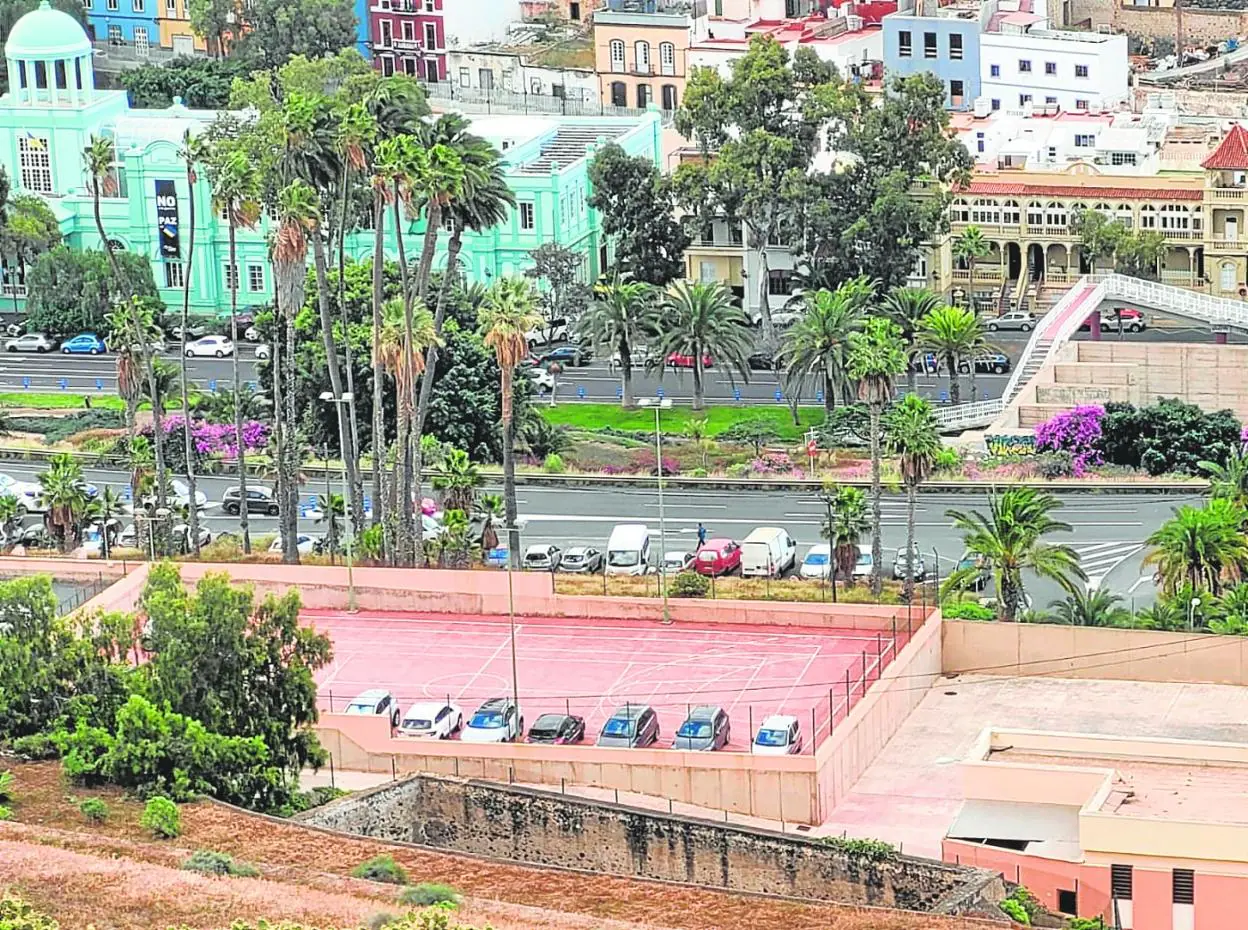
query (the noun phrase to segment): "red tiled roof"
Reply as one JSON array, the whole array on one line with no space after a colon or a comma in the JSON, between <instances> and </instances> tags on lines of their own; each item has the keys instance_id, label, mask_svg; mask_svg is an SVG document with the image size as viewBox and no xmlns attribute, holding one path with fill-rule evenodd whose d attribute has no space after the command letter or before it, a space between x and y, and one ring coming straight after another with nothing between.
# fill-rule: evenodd
<instances>
[{"instance_id":1,"label":"red tiled roof","mask_svg":"<svg viewBox=\"0 0 1248 930\"><path fill-rule=\"evenodd\" d=\"M1248 169L1248 132L1243 125L1236 123L1211 155L1202 162L1202 167L1209 169Z\"/></svg>"},{"instance_id":2,"label":"red tiled roof","mask_svg":"<svg viewBox=\"0 0 1248 930\"><path fill-rule=\"evenodd\" d=\"M1068 197L1077 196L1081 199L1188 200L1202 200L1203 192L1198 189L1154 189L1127 187L1100 187L1080 185L1031 185L1022 180L1005 182L972 179L970 186L956 193L995 195L1012 195L1020 197L1039 196Z\"/></svg>"}]
</instances>

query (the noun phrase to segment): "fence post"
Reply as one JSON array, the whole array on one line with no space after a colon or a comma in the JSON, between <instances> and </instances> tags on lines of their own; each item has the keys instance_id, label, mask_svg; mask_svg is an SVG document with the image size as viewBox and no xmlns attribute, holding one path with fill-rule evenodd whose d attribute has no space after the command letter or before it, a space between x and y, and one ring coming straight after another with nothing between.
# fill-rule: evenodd
<instances>
[{"instance_id":1,"label":"fence post","mask_svg":"<svg viewBox=\"0 0 1248 930\"><path fill-rule=\"evenodd\" d=\"M831 735L834 729L835 708L833 692L833 688L829 688L828 696L829 716L829 734Z\"/></svg>"},{"instance_id":2,"label":"fence post","mask_svg":"<svg viewBox=\"0 0 1248 930\"><path fill-rule=\"evenodd\" d=\"M331 785L331 789L336 789L334 762L332 751L328 757Z\"/></svg>"}]
</instances>

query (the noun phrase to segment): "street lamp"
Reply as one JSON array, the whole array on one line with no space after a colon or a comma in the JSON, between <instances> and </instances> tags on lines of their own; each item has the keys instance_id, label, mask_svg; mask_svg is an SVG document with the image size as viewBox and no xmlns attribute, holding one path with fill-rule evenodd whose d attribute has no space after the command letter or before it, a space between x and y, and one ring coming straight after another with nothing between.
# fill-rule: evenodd
<instances>
[{"instance_id":1,"label":"street lamp","mask_svg":"<svg viewBox=\"0 0 1248 930\"><path fill-rule=\"evenodd\" d=\"M663 409L671 409L672 403L670 398L640 398L639 406L653 408L655 413L656 462L660 532L660 557L659 584L662 601L662 618L664 623L671 622L664 568L666 556L665 541L665 517L663 491L663 471L660 414Z\"/></svg>"},{"instance_id":2,"label":"street lamp","mask_svg":"<svg viewBox=\"0 0 1248 930\"><path fill-rule=\"evenodd\" d=\"M833 603L837 603L836 575L837 565L836 557L837 541L837 536L834 526L834 512L836 500L835 488L830 484L824 486L818 496L826 507L829 548L828 559L829 563L828 572L831 584Z\"/></svg>"},{"instance_id":3,"label":"street lamp","mask_svg":"<svg viewBox=\"0 0 1248 930\"><path fill-rule=\"evenodd\" d=\"M513 559L509 548L506 565L507 565L510 640L510 652L512 672L512 698L518 716L519 712L518 693L518 677L516 647L515 641L516 637L514 604L513 571ZM518 545L521 533L528 521L524 518L517 518L515 526L502 527L510 543L511 535L514 531Z\"/></svg>"},{"instance_id":4,"label":"street lamp","mask_svg":"<svg viewBox=\"0 0 1248 930\"><path fill-rule=\"evenodd\" d=\"M340 454L343 458L341 479L346 531L346 539L344 544L348 581L348 612L354 613L357 609L353 572L354 527L351 509L348 499L347 473L345 465L345 431L343 407L353 402L353 393L345 392L336 397L332 391L327 391L320 394L320 401L335 404L340 440ZM328 519L333 522L332 501L327 498Z\"/></svg>"},{"instance_id":5,"label":"street lamp","mask_svg":"<svg viewBox=\"0 0 1248 930\"><path fill-rule=\"evenodd\" d=\"M1201 604L1201 599L1198 597L1194 597L1189 601L1188 622L1189 632L1194 630L1194 615L1197 609Z\"/></svg>"}]
</instances>

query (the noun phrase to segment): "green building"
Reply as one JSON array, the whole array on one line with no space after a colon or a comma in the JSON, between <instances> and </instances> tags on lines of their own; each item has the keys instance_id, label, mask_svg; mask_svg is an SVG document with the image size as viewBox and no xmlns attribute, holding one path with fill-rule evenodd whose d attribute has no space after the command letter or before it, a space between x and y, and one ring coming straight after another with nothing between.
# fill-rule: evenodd
<instances>
[{"instance_id":1,"label":"green building","mask_svg":"<svg viewBox=\"0 0 1248 930\"><path fill-rule=\"evenodd\" d=\"M114 183L101 208L106 235L117 247L147 256L162 297L169 306L181 305L190 214L189 198L194 196L196 220L191 306L198 313L223 312L229 308L228 224L211 209L211 190L203 174L190 191L179 152L184 132L200 133L218 114L188 109L179 102L164 110L132 109L125 92L95 89L90 41L78 23L46 2L15 23L5 47L10 90L0 98L0 160L14 191L36 193L47 199L71 248L101 248L83 156L91 135L112 136L117 154ZM466 234L460 259L470 279L485 281L522 272L530 263L527 252L550 241L584 252L586 280L593 280L607 259L597 211L589 207L588 164L594 148L611 140L630 153L660 158L660 121L657 111L640 117L546 117L497 115L473 117L471 131L495 145L502 153L506 176L518 203L502 224L482 234ZM267 245L268 217L253 230L238 231L239 307L244 308L270 302L273 292ZM347 237L347 254L361 259L373 255L373 233L365 229ZM5 305L26 295L17 267L3 267ZM418 255L424 223L412 222L403 231L406 255ZM387 225L387 257L399 256L394 230Z\"/></svg>"}]
</instances>

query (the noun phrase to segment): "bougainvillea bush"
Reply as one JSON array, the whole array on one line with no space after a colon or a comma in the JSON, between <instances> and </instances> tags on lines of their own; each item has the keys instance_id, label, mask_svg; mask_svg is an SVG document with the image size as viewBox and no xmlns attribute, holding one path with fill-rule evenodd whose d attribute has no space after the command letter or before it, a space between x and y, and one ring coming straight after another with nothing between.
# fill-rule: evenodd
<instances>
[{"instance_id":1,"label":"bougainvillea bush","mask_svg":"<svg viewBox=\"0 0 1248 930\"><path fill-rule=\"evenodd\" d=\"M1103 462L1101 447L1105 409L1098 405L1083 405L1059 414L1034 428L1037 450L1069 453L1072 457L1073 471L1076 476L1082 476L1090 465L1097 465Z\"/></svg>"},{"instance_id":2,"label":"bougainvillea bush","mask_svg":"<svg viewBox=\"0 0 1248 930\"><path fill-rule=\"evenodd\" d=\"M191 426L192 439L197 453L203 456L220 455L226 457L234 457L237 453L235 428L233 424L210 423L205 421L192 421ZM244 449L249 452L265 448L268 444L269 428L267 424L253 420L244 421L242 433ZM162 423L166 434L177 432L183 428L186 419L178 414L163 419Z\"/></svg>"}]
</instances>

